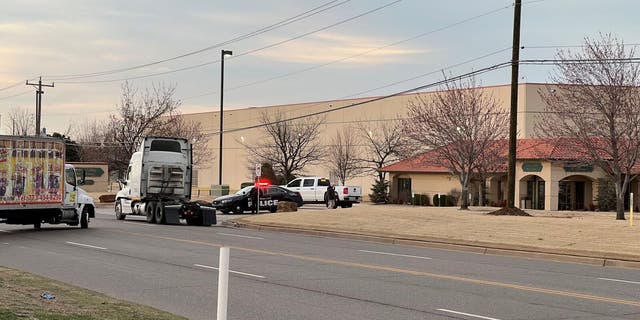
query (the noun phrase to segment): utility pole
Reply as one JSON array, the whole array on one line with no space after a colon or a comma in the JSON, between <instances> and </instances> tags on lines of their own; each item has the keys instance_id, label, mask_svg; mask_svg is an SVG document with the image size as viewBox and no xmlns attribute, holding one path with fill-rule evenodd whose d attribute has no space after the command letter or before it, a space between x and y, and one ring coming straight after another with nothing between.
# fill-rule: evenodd
<instances>
[{"instance_id":1,"label":"utility pole","mask_svg":"<svg viewBox=\"0 0 640 320\"><path fill-rule=\"evenodd\" d=\"M516 163L517 141L517 128L518 96L518 82L520 38L521 3L521 0L515 0L514 13L513 41L512 46L512 61L511 96L510 115L509 138L508 175L507 189L507 208L515 208L515 173Z\"/></svg>"},{"instance_id":2,"label":"utility pole","mask_svg":"<svg viewBox=\"0 0 640 320\"><path fill-rule=\"evenodd\" d=\"M45 91L42 91L42 87L54 87L53 81L50 85L46 84L42 84L42 77L39 77L39 79L38 83L30 83L27 79L26 84L27 85L31 85L35 87L36 87L36 111L35 116L36 124L35 135L38 136L40 135L41 113L41 107L42 95Z\"/></svg>"}]
</instances>

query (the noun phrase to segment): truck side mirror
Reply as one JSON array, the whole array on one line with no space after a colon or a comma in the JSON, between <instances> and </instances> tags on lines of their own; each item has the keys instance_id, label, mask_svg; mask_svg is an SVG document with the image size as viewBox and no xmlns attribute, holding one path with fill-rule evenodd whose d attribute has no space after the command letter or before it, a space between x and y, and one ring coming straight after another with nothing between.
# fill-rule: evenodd
<instances>
[{"instance_id":1,"label":"truck side mirror","mask_svg":"<svg viewBox=\"0 0 640 320\"><path fill-rule=\"evenodd\" d=\"M81 178L77 180L77 185L84 185L86 182L86 171L84 170L82 170L82 176Z\"/></svg>"}]
</instances>

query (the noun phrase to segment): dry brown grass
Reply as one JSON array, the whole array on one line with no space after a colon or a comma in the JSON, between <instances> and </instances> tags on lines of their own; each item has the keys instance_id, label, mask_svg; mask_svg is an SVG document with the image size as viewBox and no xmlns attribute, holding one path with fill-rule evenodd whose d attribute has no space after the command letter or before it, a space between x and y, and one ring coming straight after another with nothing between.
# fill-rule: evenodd
<instances>
[{"instance_id":1,"label":"dry brown grass","mask_svg":"<svg viewBox=\"0 0 640 320\"><path fill-rule=\"evenodd\" d=\"M53 280L26 273L12 269L0 267L0 319L111 319L115 320L136 319L185 319L156 309L123 301L92 291L75 287ZM40 297L41 293L50 293L55 295L55 299L47 300Z\"/></svg>"},{"instance_id":2,"label":"dry brown grass","mask_svg":"<svg viewBox=\"0 0 640 320\"><path fill-rule=\"evenodd\" d=\"M486 244L502 244L549 249L561 252L563 250L576 250L597 252L611 258L629 256L634 256L640 259L640 219L636 216L634 227L630 226L628 220L620 221L615 219L615 212L579 212L526 210L533 217L517 216L492 216L487 214L497 208L475 207L463 212L457 208L423 207L396 205L383 205L361 204L352 208L331 210L319 207L312 209L305 207L297 212L260 215L241 219L243 221L267 225L281 225L285 226L339 231L428 240L441 239Z\"/></svg>"}]
</instances>

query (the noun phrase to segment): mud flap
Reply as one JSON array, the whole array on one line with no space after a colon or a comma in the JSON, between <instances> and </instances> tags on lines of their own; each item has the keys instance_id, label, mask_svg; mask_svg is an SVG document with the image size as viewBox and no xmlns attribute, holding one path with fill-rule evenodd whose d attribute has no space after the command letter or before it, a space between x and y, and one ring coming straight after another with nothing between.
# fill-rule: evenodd
<instances>
[{"instance_id":1,"label":"mud flap","mask_svg":"<svg viewBox=\"0 0 640 320\"><path fill-rule=\"evenodd\" d=\"M165 205L165 215L166 223L171 225L180 224L180 221L179 212L182 207L182 205Z\"/></svg>"},{"instance_id":2,"label":"mud flap","mask_svg":"<svg viewBox=\"0 0 640 320\"><path fill-rule=\"evenodd\" d=\"M200 208L202 219L202 225L205 226L209 226L217 224L216 216L216 212L215 208L211 207L209 207L201 206Z\"/></svg>"}]
</instances>

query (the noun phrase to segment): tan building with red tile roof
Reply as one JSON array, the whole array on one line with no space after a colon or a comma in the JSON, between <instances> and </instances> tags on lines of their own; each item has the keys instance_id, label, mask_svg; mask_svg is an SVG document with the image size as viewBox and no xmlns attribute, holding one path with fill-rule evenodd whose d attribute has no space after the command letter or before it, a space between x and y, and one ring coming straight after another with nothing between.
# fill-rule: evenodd
<instances>
[{"instance_id":1,"label":"tan building with red tile roof","mask_svg":"<svg viewBox=\"0 0 640 320\"><path fill-rule=\"evenodd\" d=\"M335 133L345 127L355 134L353 127L355 123L364 123L375 136L377 124L398 117L405 117L409 102L415 100L417 94L405 94L384 99L373 97L335 100L229 110L224 111L223 160L223 183L228 185L231 192L240 189L241 183L251 181L254 164L247 162L247 152L242 144L250 144L266 138L260 126L261 112L275 113L280 112L289 118L325 111L326 123L320 128L321 143L328 147ZM574 160L564 149L554 149L549 145L527 138L535 138L534 129L539 114L545 108L538 92L552 89L546 84L525 83L519 85L518 115L518 137L524 140L519 143L517 196L516 204L528 208L588 208L593 202L596 178L602 176L595 167L591 172L573 172L563 169ZM452 176L446 168L420 165L416 159L410 159L388 166L385 170L391 173L392 197L401 202L413 193L422 193L426 194L447 193L460 188L457 178ZM199 164L194 171L194 185L205 191L218 182L219 111L184 115L186 119L200 122L204 131L212 135L208 143L214 157L207 162ZM498 174L488 184L488 193L492 203L497 204L504 200L506 192L506 176ZM509 111L510 85L501 85L478 88L492 94L504 112ZM361 185L366 200L374 180L374 174L348 180L347 185ZM305 167L305 175L327 177L336 182L324 165L319 165ZM399 195L399 182L405 185L403 197ZM359 104L370 100L376 100L369 103ZM564 200L562 194L569 194ZM421 95L428 95L432 93L426 92Z\"/></svg>"},{"instance_id":2,"label":"tan building with red tile roof","mask_svg":"<svg viewBox=\"0 0 640 320\"><path fill-rule=\"evenodd\" d=\"M559 139L530 139L518 139L516 157L516 206L525 209L554 210L594 210L597 205L596 198L598 178L602 178L606 175L600 168L584 164L584 152L566 147ZM390 173L391 189L391 198L398 202L407 203L414 194L426 194L431 200L435 194L456 194L451 190L460 190L460 183L442 161L440 166L436 149L387 166L381 170ZM485 182L485 194L486 204L496 206L504 205L506 198L507 171L505 166L495 172ZM470 186L471 204L478 205L482 181L475 179ZM637 201L638 182L630 184L630 189ZM508 154L508 144L504 140L503 154Z\"/></svg>"}]
</instances>

